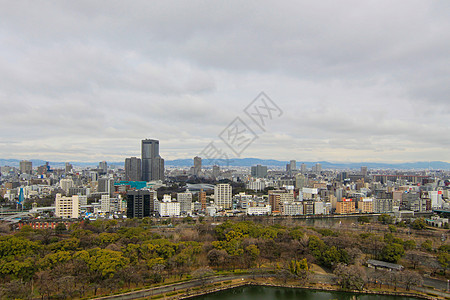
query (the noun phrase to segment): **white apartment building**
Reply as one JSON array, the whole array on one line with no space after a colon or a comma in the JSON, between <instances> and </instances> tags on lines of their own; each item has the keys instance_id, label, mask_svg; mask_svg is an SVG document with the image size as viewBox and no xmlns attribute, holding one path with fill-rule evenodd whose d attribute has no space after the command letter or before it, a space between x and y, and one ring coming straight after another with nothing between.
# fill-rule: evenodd
<instances>
[{"instance_id":1,"label":"white apartment building","mask_svg":"<svg viewBox=\"0 0 450 300\"><path fill-rule=\"evenodd\" d=\"M216 206L220 209L230 209L232 206L232 188L230 184L219 184L215 186L214 191L214 201Z\"/></svg>"},{"instance_id":2,"label":"white apartment building","mask_svg":"<svg viewBox=\"0 0 450 300\"><path fill-rule=\"evenodd\" d=\"M101 211L105 213L107 213L111 211L111 200L109 195L101 195L101 201L100 199L101 207Z\"/></svg>"},{"instance_id":3,"label":"white apartment building","mask_svg":"<svg viewBox=\"0 0 450 300\"><path fill-rule=\"evenodd\" d=\"M180 203L178 202L173 202L170 195L164 195L163 199L162 201L158 203L158 211L161 217L166 217L179 216L180 214Z\"/></svg>"},{"instance_id":4,"label":"white apartment building","mask_svg":"<svg viewBox=\"0 0 450 300\"><path fill-rule=\"evenodd\" d=\"M59 192L56 196L55 201L55 213L56 217L67 218L78 218L80 215L80 207L79 200L78 196L67 197L63 197Z\"/></svg>"},{"instance_id":5,"label":"white apartment building","mask_svg":"<svg viewBox=\"0 0 450 300\"><path fill-rule=\"evenodd\" d=\"M269 205L264 205L266 206L261 206L247 207L246 210L246 214L249 215L269 215L271 212L271 206Z\"/></svg>"},{"instance_id":6,"label":"white apartment building","mask_svg":"<svg viewBox=\"0 0 450 300\"><path fill-rule=\"evenodd\" d=\"M292 216L295 215L302 215L303 213L303 202L287 202L283 203L281 212L283 216L284 215Z\"/></svg>"}]
</instances>

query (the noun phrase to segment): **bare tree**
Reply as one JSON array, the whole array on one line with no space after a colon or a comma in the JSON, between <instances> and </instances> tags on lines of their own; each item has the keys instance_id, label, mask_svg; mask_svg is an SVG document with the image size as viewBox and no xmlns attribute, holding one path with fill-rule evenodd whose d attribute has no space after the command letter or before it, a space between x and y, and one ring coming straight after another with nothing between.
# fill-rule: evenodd
<instances>
[{"instance_id":1,"label":"bare tree","mask_svg":"<svg viewBox=\"0 0 450 300\"><path fill-rule=\"evenodd\" d=\"M415 250L411 250L406 253L405 258L411 265L413 268L414 269L415 269L422 263L427 259L427 255L423 252Z\"/></svg>"},{"instance_id":2,"label":"bare tree","mask_svg":"<svg viewBox=\"0 0 450 300\"><path fill-rule=\"evenodd\" d=\"M417 272L409 270L405 270L400 273L400 278L401 282L405 285L406 289L406 290L410 290L411 287L416 285L420 285L419 286L423 284L423 280L422 276L417 273Z\"/></svg>"},{"instance_id":3,"label":"bare tree","mask_svg":"<svg viewBox=\"0 0 450 300\"><path fill-rule=\"evenodd\" d=\"M361 266L338 264L334 272L338 278L337 280L340 287L344 289L355 290L362 290L366 282L366 277L365 270Z\"/></svg>"}]
</instances>

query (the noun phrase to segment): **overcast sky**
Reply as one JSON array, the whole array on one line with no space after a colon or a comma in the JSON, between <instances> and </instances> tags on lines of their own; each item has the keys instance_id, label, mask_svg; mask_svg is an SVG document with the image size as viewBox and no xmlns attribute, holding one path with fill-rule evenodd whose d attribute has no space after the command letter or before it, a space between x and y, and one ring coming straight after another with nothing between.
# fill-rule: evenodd
<instances>
[{"instance_id":1,"label":"overcast sky","mask_svg":"<svg viewBox=\"0 0 450 300\"><path fill-rule=\"evenodd\" d=\"M123 161L125 157L140 156L140 140L146 138L160 139L160 153L165 159L190 158L198 154L211 142L232 154L218 136L238 115L259 137L241 153L241 157L273 158L282 160L352 162L399 162L440 160L450 162L450 1L405 0L341 1L166 1L0 1L0 158L39 159L54 161ZM263 90L282 111L282 115L267 122L264 133L246 119L243 110Z\"/></svg>"}]
</instances>

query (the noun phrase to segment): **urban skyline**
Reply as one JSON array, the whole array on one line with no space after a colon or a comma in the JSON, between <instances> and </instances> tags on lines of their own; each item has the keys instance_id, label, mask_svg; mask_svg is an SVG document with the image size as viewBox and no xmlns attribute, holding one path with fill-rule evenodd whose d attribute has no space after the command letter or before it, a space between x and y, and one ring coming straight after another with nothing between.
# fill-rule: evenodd
<instances>
[{"instance_id":1,"label":"urban skyline","mask_svg":"<svg viewBox=\"0 0 450 300\"><path fill-rule=\"evenodd\" d=\"M263 90L283 111L283 115L266 129L240 157L292 159L307 161L340 161L399 162L440 160L450 162L448 87L449 70L443 67L450 61L450 26L447 1L311 2L287 2L279 4L264 1L246 5L230 1L223 7L215 3L162 3L154 6L137 1L132 3L108 3L108 11L103 3L28 3L25 10L22 3L10 2L0 12L2 34L0 100L2 110L0 158L35 159L55 161L122 161L123 157L141 156L136 145L142 137L149 136L165 142L161 156L168 160L197 156Z\"/></svg>"}]
</instances>

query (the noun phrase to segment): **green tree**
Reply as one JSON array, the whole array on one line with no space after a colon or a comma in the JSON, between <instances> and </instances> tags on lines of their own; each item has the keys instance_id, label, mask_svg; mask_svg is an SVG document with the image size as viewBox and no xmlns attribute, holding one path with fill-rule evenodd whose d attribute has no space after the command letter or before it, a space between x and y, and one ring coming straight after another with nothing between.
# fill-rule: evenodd
<instances>
[{"instance_id":1,"label":"green tree","mask_svg":"<svg viewBox=\"0 0 450 300\"><path fill-rule=\"evenodd\" d=\"M58 252L47 254L39 263L42 269L54 268L56 266L65 262L69 261L72 257L71 253L68 251L56 251Z\"/></svg>"},{"instance_id":2,"label":"green tree","mask_svg":"<svg viewBox=\"0 0 450 300\"><path fill-rule=\"evenodd\" d=\"M8 276L13 279L18 279L27 281L32 278L36 269L36 266L34 262L31 258L27 258L26 260L20 261L13 260L7 261L6 260L0 261L0 271L1 277L5 278Z\"/></svg>"},{"instance_id":3,"label":"green tree","mask_svg":"<svg viewBox=\"0 0 450 300\"><path fill-rule=\"evenodd\" d=\"M366 223L370 223L370 218L367 216L359 216L357 219L358 222L362 224Z\"/></svg>"},{"instance_id":4,"label":"green tree","mask_svg":"<svg viewBox=\"0 0 450 300\"><path fill-rule=\"evenodd\" d=\"M388 225L388 228L391 233L397 232L397 228L393 225Z\"/></svg>"},{"instance_id":5,"label":"green tree","mask_svg":"<svg viewBox=\"0 0 450 300\"><path fill-rule=\"evenodd\" d=\"M319 237L315 236L310 236L309 239L308 243L308 247L311 253L316 259L320 259L322 257L322 253L326 250L326 245Z\"/></svg>"},{"instance_id":6,"label":"green tree","mask_svg":"<svg viewBox=\"0 0 450 300\"><path fill-rule=\"evenodd\" d=\"M112 277L117 271L129 264L129 259L123 256L122 252L114 251L106 249L95 248L88 251L89 257L78 255L79 258L86 259L86 263L88 264L89 268L92 272L98 272L104 278Z\"/></svg>"},{"instance_id":7,"label":"green tree","mask_svg":"<svg viewBox=\"0 0 450 300\"><path fill-rule=\"evenodd\" d=\"M386 244L383 248L380 255L380 260L393 263L397 263L400 258L404 256L405 252L403 245L395 243L389 243L391 244Z\"/></svg>"},{"instance_id":8,"label":"green tree","mask_svg":"<svg viewBox=\"0 0 450 300\"><path fill-rule=\"evenodd\" d=\"M387 214L383 214L379 216L378 217L378 221L385 225L388 224L392 224L393 222L393 217Z\"/></svg>"},{"instance_id":9,"label":"green tree","mask_svg":"<svg viewBox=\"0 0 450 300\"><path fill-rule=\"evenodd\" d=\"M65 224L61 222L60 222L55 226L55 230L56 234L62 234L68 231L67 230L67 229Z\"/></svg>"},{"instance_id":10,"label":"green tree","mask_svg":"<svg viewBox=\"0 0 450 300\"><path fill-rule=\"evenodd\" d=\"M321 257L321 261L323 265L329 268L335 266L339 263L342 263L347 264L348 262L348 255L346 251L342 249L337 249L334 245L323 252Z\"/></svg>"},{"instance_id":11,"label":"green tree","mask_svg":"<svg viewBox=\"0 0 450 300\"><path fill-rule=\"evenodd\" d=\"M411 224L411 228L415 229L416 230L421 230L426 228L426 226L427 226L425 221L424 218L417 218L419 219L415 219Z\"/></svg>"},{"instance_id":12,"label":"green tree","mask_svg":"<svg viewBox=\"0 0 450 300\"><path fill-rule=\"evenodd\" d=\"M429 252L432 252L433 250L433 244L431 240L427 240L425 241L421 244L421 248Z\"/></svg>"},{"instance_id":13,"label":"green tree","mask_svg":"<svg viewBox=\"0 0 450 300\"><path fill-rule=\"evenodd\" d=\"M0 238L0 259L9 256L13 257L24 256L29 256L34 254L38 250L42 248L38 243L30 241L26 239L13 236L5 236Z\"/></svg>"},{"instance_id":14,"label":"green tree","mask_svg":"<svg viewBox=\"0 0 450 300\"><path fill-rule=\"evenodd\" d=\"M299 261L297 260L291 260L289 267L290 272L298 276L299 276L301 272L310 270L306 258L303 259Z\"/></svg>"},{"instance_id":15,"label":"green tree","mask_svg":"<svg viewBox=\"0 0 450 300\"><path fill-rule=\"evenodd\" d=\"M442 252L438 254L438 258L437 259L442 268L444 275L445 277L446 271L449 267L450 261L450 254L446 252Z\"/></svg>"},{"instance_id":16,"label":"green tree","mask_svg":"<svg viewBox=\"0 0 450 300\"><path fill-rule=\"evenodd\" d=\"M403 242L404 249L407 250L412 250L416 248L416 244L415 240L407 240Z\"/></svg>"},{"instance_id":17,"label":"green tree","mask_svg":"<svg viewBox=\"0 0 450 300\"><path fill-rule=\"evenodd\" d=\"M257 245L251 244L253 245L250 245L245 248L244 257L244 258L247 268L254 266L256 261L258 260L260 254L260 250L258 249Z\"/></svg>"}]
</instances>

